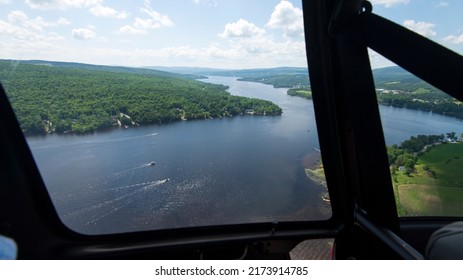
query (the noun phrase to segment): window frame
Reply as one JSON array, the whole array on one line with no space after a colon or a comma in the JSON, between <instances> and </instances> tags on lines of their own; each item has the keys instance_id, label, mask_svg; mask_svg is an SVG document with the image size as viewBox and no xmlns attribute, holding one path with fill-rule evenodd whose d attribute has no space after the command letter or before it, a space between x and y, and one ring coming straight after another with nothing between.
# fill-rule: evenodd
<instances>
[{"instance_id":1,"label":"window frame","mask_svg":"<svg viewBox=\"0 0 463 280\"><path fill-rule=\"evenodd\" d=\"M332 217L325 221L265 223L188 228L91 236L75 233L62 224L53 206L24 137L3 89L0 93L0 143L1 155L0 181L0 233L14 238L19 245L19 259L84 259L143 258L156 259L199 258L205 252L217 251L226 252L232 246L252 251L247 257L262 258L286 258L291 248L304 239L335 238L335 257L342 259L352 258L363 259L418 259L423 257L402 239L414 232L425 240L429 230L450 220L423 219L413 227L403 227L412 223L398 219L386 151L367 48L370 47L408 70L439 88L448 82L424 75L416 60L410 59L408 68L402 65L403 54L389 53L391 46L374 36L373 23L382 22L381 18L372 14L369 5L362 1L302 0L307 53L320 146L332 207ZM416 48L430 43L393 23L384 23L385 33L392 37L402 34ZM444 59L454 59L443 47L432 45L429 52L442 54ZM458 55L458 63L452 69L463 70L463 59ZM433 65L424 70L430 73L440 73Z\"/></svg>"}]
</instances>

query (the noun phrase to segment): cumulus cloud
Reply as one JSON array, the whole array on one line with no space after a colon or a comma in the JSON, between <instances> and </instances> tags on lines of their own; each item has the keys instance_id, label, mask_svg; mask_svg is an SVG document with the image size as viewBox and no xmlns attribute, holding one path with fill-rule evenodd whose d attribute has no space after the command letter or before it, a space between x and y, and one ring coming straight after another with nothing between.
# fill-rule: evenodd
<instances>
[{"instance_id":1,"label":"cumulus cloud","mask_svg":"<svg viewBox=\"0 0 463 280\"><path fill-rule=\"evenodd\" d=\"M276 29L283 29L285 36L290 37L295 37L303 35L303 24L302 11L300 8L294 7L292 3L288 1L282 0L275 8L271 15L270 19L267 24L268 27Z\"/></svg>"},{"instance_id":2,"label":"cumulus cloud","mask_svg":"<svg viewBox=\"0 0 463 280\"><path fill-rule=\"evenodd\" d=\"M405 20L403 24L405 27L423 36L427 37L434 36L437 34L433 29L435 26L435 24L427 22L416 22L413 20Z\"/></svg>"},{"instance_id":3,"label":"cumulus cloud","mask_svg":"<svg viewBox=\"0 0 463 280\"><path fill-rule=\"evenodd\" d=\"M91 27L86 27L88 28L81 28L73 29L72 32L72 37L81 40L87 40L96 37L96 33L91 29L95 29Z\"/></svg>"},{"instance_id":4,"label":"cumulus cloud","mask_svg":"<svg viewBox=\"0 0 463 280\"><path fill-rule=\"evenodd\" d=\"M46 27L52 27L68 25L70 24L70 21L65 18L61 17L55 21L47 21L41 17L37 17L34 19L30 19L23 11L19 10L15 10L10 12L7 17L8 21L12 24L26 28L38 31L42 31Z\"/></svg>"},{"instance_id":5,"label":"cumulus cloud","mask_svg":"<svg viewBox=\"0 0 463 280\"><path fill-rule=\"evenodd\" d=\"M371 0L372 4L375 5L382 5L388 8L400 5L407 4L409 3L409 0Z\"/></svg>"},{"instance_id":6,"label":"cumulus cloud","mask_svg":"<svg viewBox=\"0 0 463 280\"><path fill-rule=\"evenodd\" d=\"M63 42L64 38L53 32L46 32L44 27L65 25L69 23L68 19L61 18L56 21L47 21L40 17L30 18L22 11L17 10L9 13L6 19L6 21L0 20L0 36L6 40L0 40L0 56L5 57L13 57L21 58L28 54L31 55L27 58L32 58L37 55L38 52L49 52L57 43L59 41Z\"/></svg>"},{"instance_id":7,"label":"cumulus cloud","mask_svg":"<svg viewBox=\"0 0 463 280\"><path fill-rule=\"evenodd\" d=\"M10 4L11 2L11 0L0 0L0 4Z\"/></svg>"},{"instance_id":8,"label":"cumulus cloud","mask_svg":"<svg viewBox=\"0 0 463 280\"><path fill-rule=\"evenodd\" d=\"M259 28L255 25L243 19L239 19L237 22L231 23L226 24L225 29L222 33L218 34L219 37L226 38L236 38L251 37L261 35L265 33L265 30Z\"/></svg>"},{"instance_id":9,"label":"cumulus cloud","mask_svg":"<svg viewBox=\"0 0 463 280\"><path fill-rule=\"evenodd\" d=\"M154 22L158 23L162 26L174 26L174 24L171 20L167 15L163 15L156 11L151 8L151 4L150 0L144 0L144 7L141 8L140 11L150 16L150 20Z\"/></svg>"},{"instance_id":10,"label":"cumulus cloud","mask_svg":"<svg viewBox=\"0 0 463 280\"><path fill-rule=\"evenodd\" d=\"M10 12L7 17L8 21L15 24L23 24L29 20L28 16L22 11L18 10L16 10Z\"/></svg>"},{"instance_id":11,"label":"cumulus cloud","mask_svg":"<svg viewBox=\"0 0 463 280\"><path fill-rule=\"evenodd\" d=\"M78 8L85 7L94 6L103 1L101 0L26 0L26 4L30 7L34 9L48 10L55 9L59 9Z\"/></svg>"},{"instance_id":12,"label":"cumulus cloud","mask_svg":"<svg viewBox=\"0 0 463 280\"><path fill-rule=\"evenodd\" d=\"M160 13L152 9L150 0L144 0L144 6L139 9L144 14L149 17L144 18L136 17L131 25L126 25L120 28L116 33L121 34L147 34L149 29L155 29L163 27L169 27L174 26L174 24L167 15L160 14Z\"/></svg>"},{"instance_id":13,"label":"cumulus cloud","mask_svg":"<svg viewBox=\"0 0 463 280\"><path fill-rule=\"evenodd\" d=\"M453 44L462 44L463 42L463 33L462 35L454 36L456 35L451 35L447 36L444 38L443 39L445 42Z\"/></svg>"},{"instance_id":14,"label":"cumulus cloud","mask_svg":"<svg viewBox=\"0 0 463 280\"><path fill-rule=\"evenodd\" d=\"M147 61L154 61L168 65L181 60L182 65L196 66L201 65L212 67L224 67L225 64L230 68L247 68L272 67L283 64L288 65L297 65L304 66L306 61L305 56L305 46L303 42L290 42L292 41L278 42L262 37L257 38L247 38L243 40L233 41L230 46L225 46L215 43L203 48L196 48L189 46L183 46L158 49L139 49L125 54L125 56L139 63L146 65Z\"/></svg>"},{"instance_id":15,"label":"cumulus cloud","mask_svg":"<svg viewBox=\"0 0 463 280\"><path fill-rule=\"evenodd\" d=\"M109 7L103 6L99 3L94 6L90 8L90 12L94 15L98 17L112 18L123 19L127 18L128 14L124 11L117 12L116 10Z\"/></svg>"}]
</instances>

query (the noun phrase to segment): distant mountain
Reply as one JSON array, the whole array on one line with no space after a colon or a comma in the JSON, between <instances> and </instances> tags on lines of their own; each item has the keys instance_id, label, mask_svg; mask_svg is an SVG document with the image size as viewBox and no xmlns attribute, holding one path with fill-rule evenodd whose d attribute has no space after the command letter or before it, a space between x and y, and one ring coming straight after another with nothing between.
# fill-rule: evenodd
<instances>
[{"instance_id":1,"label":"distant mountain","mask_svg":"<svg viewBox=\"0 0 463 280\"><path fill-rule=\"evenodd\" d=\"M434 92L441 93L443 92L436 88L412 74L406 70L398 66L392 66L373 70L373 74L376 88L378 89L399 90L407 92Z\"/></svg>"},{"instance_id":2,"label":"distant mountain","mask_svg":"<svg viewBox=\"0 0 463 280\"><path fill-rule=\"evenodd\" d=\"M245 78L252 78L274 76L297 75L308 75L308 69L301 67L279 67L275 68L270 68L252 69L232 70L228 70L209 72L205 71L200 74L207 75L214 75L229 76L233 76Z\"/></svg>"},{"instance_id":3,"label":"distant mountain","mask_svg":"<svg viewBox=\"0 0 463 280\"><path fill-rule=\"evenodd\" d=\"M311 85L308 76L308 69L304 67L287 67L267 68L245 69L222 69L195 67L171 67L153 66L145 68L175 73L195 75L216 76L226 76L239 77L239 80L259 82L272 85L276 87L287 87L287 88L304 86L307 87ZM415 76L402 68L397 66L392 66L373 70L373 74L376 87L389 89L398 87L413 90L420 88L433 88Z\"/></svg>"},{"instance_id":4,"label":"distant mountain","mask_svg":"<svg viewBox=\"0 0 463 280\"><path fill-rule=\"evenodd\" d=\"M398 66L390 66L392 67L388 67L376 69L373 70L373 75L376 82L393 81L414 81L416 82L420 79L410 73L406 70Z\"/></svg>"},{"instance_id":5,"label":"distant mountain","mask_svg":"<svg viewBox=\"0 0 463 280\"><path fill-rule=\"evenodd\" d=\"M225 69L208 68L202 67L175 67L155 66L144 66L143 68L149 69L153 69L155 70L168 72L175 73L183 74L202 75L206 75L203 73L216 73L218 72L229 71ZM213 74L208 74L211 75Z\"/></svg>"},{"instance_id":6,"label":"distant mountain","mask_svg":"<svg viewBox=\"0 0 463 280\"><path fill-rule=\"evenodd\" d=\"M1 61L8 61L12 63L22 63L55 67L61 67L73 69L80 69L109 72L147 75L151 75L159 77L182 78L193 79L205 78L205 76L227 76L238 77L242 80L259 82L273 85L276 87L285 87L310 86L308 75L308 69L304 67L285 67L267 68L245 69L222 69L202 67L178 67L148 66L139 68L133 67L116 66L94 65L82 63L39 60L0 60ZM402 68L397 66L385 67L387 68L374 69L373 72L376 88L393 89L399 88L404 90L413 91L420 88L436 91L436 89Z\"/></svg>"},{"instance_id":7,"label":"distant mountain","mask_svg":"<svg viewBox=\"0 0 463 280\"><path fill-rule=\"evenodd\" d=\"M170 72L177 73L186 74L207 75L226 76L230 76L246 78L257 77L274 76L283 75L308 74L307 68L301 67L287 67L267 68L245 69L221 69L213 68L191 67L172 67L154 66L144 67L144 68L153 69Z\"/></svg>"},{"instance_id":8,"label":"distant mountain","mask_svg":"<svg viewBox=\"0 0 463 280\"><path fill-rule=\"evenodd\" d=\"M56 61L36 60L0 60L1 61L8 61L12 63L32 64L37 65L49 66L54 67L60 67L74 69L81 69L88 70L109 72L118 73L138 74L147 75L151 75L159 77L181 78L194 79L202 78L202 76L192 74L184 73L176 73L144 68L140 68L119 66L114 66L96 65L80 63L72 62L60 62Z\"/></svg>"}]
</instances>

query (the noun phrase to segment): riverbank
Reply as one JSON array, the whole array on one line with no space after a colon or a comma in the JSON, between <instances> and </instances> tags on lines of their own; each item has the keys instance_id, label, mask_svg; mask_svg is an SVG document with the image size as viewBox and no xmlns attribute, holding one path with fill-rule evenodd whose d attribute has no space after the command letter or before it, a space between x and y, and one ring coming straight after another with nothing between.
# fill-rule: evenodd
<instances>
[{"instance_id":1,"label":"riverbank","mask_svg":"<svg viewBox=\"0 0 463 280\"><path fill-rule=\"evenodd\" d=\"M324 170L323 164L320 160L315 168L306 168L305 171L306 176L313 182L316 184L325 188L327 188L327 185Z\"/></svg>"},{"instance_id":2,"label":"riverbank","mask_svg":"<svg viewBox=\"0 0 463 280\"><path fill-rule=\"evenodd\" d=\"M326 202L330 202L330 199L328 191L326 179L323 164L321 159L319 156L319 159L313 163L313 165L307 168L305 168L305 173L308 179L316 185L322 187L322 189L320 197L322 201Z\"/></svg>"}]
</instances>

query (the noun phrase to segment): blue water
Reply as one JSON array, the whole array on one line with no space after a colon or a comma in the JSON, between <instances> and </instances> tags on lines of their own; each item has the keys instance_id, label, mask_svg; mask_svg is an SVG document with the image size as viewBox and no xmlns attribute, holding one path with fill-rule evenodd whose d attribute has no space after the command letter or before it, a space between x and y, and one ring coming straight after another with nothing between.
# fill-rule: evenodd
<instances>
[{"instance_id":1,"label":"blue water","mask_svg":"<svg viewBox=\"0 0 463 280\"><path fill-rule=\"evenodd\" d=\"M86 135L48 135L44 137L29 137L28 141L56 208L63 222L73 230L88 234L113 233L172 228L260 222L298 221L327 219L330 215L329 205L321 200L322 187L312 183L304 174L304 168L313 166L319 158L317 136L312 101L286 95L286 89L276 89L271 86L252 82L242 82L230 77L210 77L207 82L229 85L231 94L271 100L283 109L283 116L246 116L209 120L179 122L166 125L155 125L124 129L118 129ZM462 121L429 113L389 107L381 107L387 144L399 143L415 134L438 134L454 131L458 134L463 131ZM155 166L148 165L154 160Z\"/></svg>"}]
</instances>

